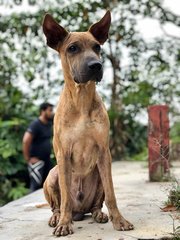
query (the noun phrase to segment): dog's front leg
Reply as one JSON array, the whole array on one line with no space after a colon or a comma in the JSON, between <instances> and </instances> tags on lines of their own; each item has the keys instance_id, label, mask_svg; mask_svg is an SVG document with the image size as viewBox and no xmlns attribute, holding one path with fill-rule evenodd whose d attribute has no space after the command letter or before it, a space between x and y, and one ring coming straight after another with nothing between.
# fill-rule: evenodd
<instances>
[{"instance_id":1,"label":"dog's front leg","mask_svg":"<svg viewBox=\"0 0 180 240\"><path fill-rule=\"evenodd\" d=\"M56 154L57 159L59 175L59 183L61 195L61 205L60 210L61 214L60 216L60 220L58 224L54 230L54 234L57 236L65 236L73 233L72 224L72 209L70 193L71 177L71 162L70 155L67 151L63 151L63 149L59 149L57 155Z\"/></svg>"},{"instance_id":2,"label":"dog's front leg","mask_svg":"<svg viewBox=\"0 0 180 240\"><path fill-rule=\"evenodd\" d=\"M109 212L109 217L113 224L113 227L117 230L131 230L133 229L133 225L123 218L117 207L117 205L114 190L112 179L111 168L111 157L109 149L105 149L107 150L103 150L100 158L97 164L98 166L98 168L101 178L105 194L105 202Z\"/></svg>"}]
</instances>

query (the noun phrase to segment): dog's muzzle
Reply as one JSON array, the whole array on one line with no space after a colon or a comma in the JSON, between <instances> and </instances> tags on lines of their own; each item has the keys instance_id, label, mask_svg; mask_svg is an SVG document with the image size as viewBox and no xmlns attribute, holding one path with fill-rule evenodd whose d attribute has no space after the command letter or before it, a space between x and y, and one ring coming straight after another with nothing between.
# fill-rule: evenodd
<instances>
[{"instance_id":1,"label":"dog's muzzle","mask_svg":"<svg viewBox=\"0 0 180 240\"><path fill-rule=\"evenodd\" d=\"M89 81L91 81L100 82L102 78L103 74L103 69L101 61L97 60L91 60L87 61L83 64L82 69L81 68L79 75L76 71L76 73L74 73L74 79L76 83L85 83Z\"/></svg>"},{"instance_id":2,"label":"dog's muzzle","mask_svg":"<svg viewBox=\"0 0 180 240\"><path fill-rule=\"evenodd\" d=\"M88 66L90 70L90 71L94 72L98 72L102 70L102 65L100 61L94 61L96 60L88 62Z\"/></svg>"}]
</instances>

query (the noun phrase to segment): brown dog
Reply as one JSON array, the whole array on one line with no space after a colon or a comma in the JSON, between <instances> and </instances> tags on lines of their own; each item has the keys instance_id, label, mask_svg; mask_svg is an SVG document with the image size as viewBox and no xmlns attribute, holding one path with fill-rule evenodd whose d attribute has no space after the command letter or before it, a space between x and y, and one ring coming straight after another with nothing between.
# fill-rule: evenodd
<instances>
[{"instance_id":1,"label":"brown dog","mask_svg":"<svg viewBox=\"0 0 180 240\"><path fill-rule=\"evenodd\" d=\"M46 14L43 24L43 31L46 36L48 46L58 51L60 55L64 74L65 83L64 88L61 94L54 120L54 134L53 143L55 154L57 161L57 166L51 170L44 184L44 188L45 196L51 207L53 214L49 221L49 225L55 227L54 234L57 236L64 236L73 233L72 225L72 220L81 220L84 214L90 212L95 221L99 223L103 223L108 221L108 217L101 210L104 199L109 212L109 217L113 225L116 230L132 230L134 226L124 219L118 210L115 197L111 173L111 157L109 149L109 121L107 112L101 99L98 95L95 88L96 83L101 80L103 72L100 57L100 47L107 39L111 19L109 10L100 21L91 26L87 32L77 32L69 33L54 20L50 15Z\"/></svg>"}]
</instances>

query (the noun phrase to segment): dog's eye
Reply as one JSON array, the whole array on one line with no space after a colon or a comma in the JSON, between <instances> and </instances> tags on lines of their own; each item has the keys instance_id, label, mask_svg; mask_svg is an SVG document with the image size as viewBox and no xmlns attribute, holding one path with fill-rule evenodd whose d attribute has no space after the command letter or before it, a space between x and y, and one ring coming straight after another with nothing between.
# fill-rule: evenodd
<instances>
[{"instance_id":1,"label":"dog's eye","mask_svg":"<svg viewBox=\"0 0 180 240\"><path fill-rule=\"evenodd\" d=\"M94 49L98 54L101 50L101 48L99 44L95 44Z\"/></svg>"},{"instance_id":2,"label":"dog's eye","mask_svg":"<svg viewBox=\"0 0 180 240\"><path fill-rule=\"evenodd\" d=\"M73 53L74 53L78 52L79 48L75 45L72 45L68 48L68 52Z\"/></svg>"}]
</instances>

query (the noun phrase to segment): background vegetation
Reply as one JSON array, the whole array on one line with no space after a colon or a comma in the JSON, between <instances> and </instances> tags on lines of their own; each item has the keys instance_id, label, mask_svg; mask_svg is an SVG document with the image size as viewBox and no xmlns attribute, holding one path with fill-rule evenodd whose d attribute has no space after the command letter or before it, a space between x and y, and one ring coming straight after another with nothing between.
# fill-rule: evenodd
<instances>
[{"instance_id":1,"label":"background vegetation","mask_svg":"<svg viewBox=\"0 0 180 240\"><path fill-rule=\"evenodd\" d=\"M148 106L152 104L169 104L171 121L174 125L172 129L172 143L176 153L180 149L180 124L178 123L180 111L179 105L180 87L180 73L179 69L180 63L180 39L165 32L165 26L168 22L180 28L180 17L163 7L163 0L121 0L107 1L81 0L77 1L51 0L23 0L5 1L1 0L1 4L4 8L0 15L0 137L0 205L17 198L27 193L28 181L25 162L22 156L22 136L29 122L37 116L37 104L45 100L56 102L63 80L62 71L60 71L58 56L46 46L41 26L44 14L48 12L65 27L71 31L86 31L91 24L102 17L106 9L110 9L113 17L109 41L105 44L102 57L105 65L105 69L109 69L105 75L102 83L98 88L107 105L111 123L110 140L110 146L114 161L129 158L140 160L147 158L146 139L146 126L141 121ZM142 19L156 19L159 23L164 34L147 42L138 30L138 22ZM21 10L15 10L21 5Z\"/></svg>"}]
</instances>

